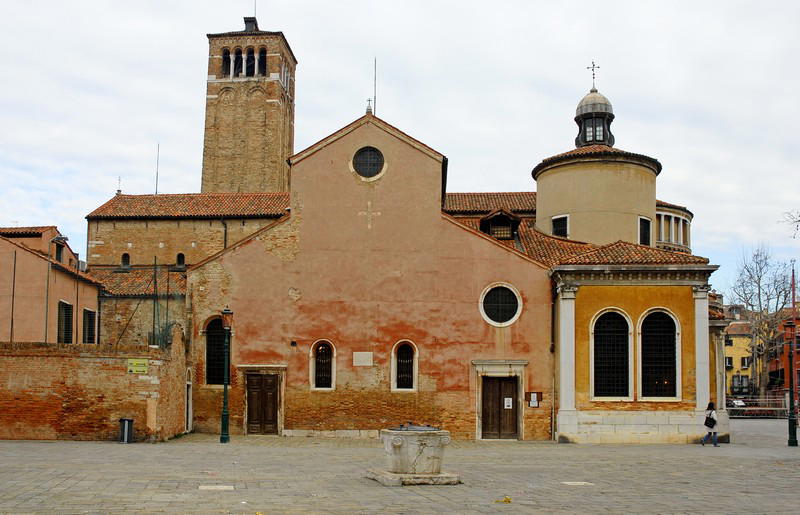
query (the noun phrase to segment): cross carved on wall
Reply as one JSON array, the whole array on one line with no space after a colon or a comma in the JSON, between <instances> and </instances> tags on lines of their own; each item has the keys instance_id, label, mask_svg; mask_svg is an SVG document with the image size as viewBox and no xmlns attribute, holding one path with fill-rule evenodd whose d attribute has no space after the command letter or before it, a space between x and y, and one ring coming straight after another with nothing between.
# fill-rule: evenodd
<instances>
[{"instance_id":1,"label":"cross carved on wall","mask_svg":"<svg viewBox=\"0 0 800 515\"><path fill-rule=\"evenodd\" d=\"M373 211L372 206L372 202L367 200L367 211L359 211L358 214L360 216L366 216L368 229L371 229L372 227L373 218L382 214L378 211Z\"/></svg>"}]
</instances>

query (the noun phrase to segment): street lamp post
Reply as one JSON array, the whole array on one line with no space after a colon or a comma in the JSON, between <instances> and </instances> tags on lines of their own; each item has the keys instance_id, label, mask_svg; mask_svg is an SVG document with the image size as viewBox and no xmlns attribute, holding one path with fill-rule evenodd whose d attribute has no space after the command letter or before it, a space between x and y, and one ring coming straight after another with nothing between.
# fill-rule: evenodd
<instances>
[{"instance_id":1,"label":"street lamp post","mask_svg":"<svg viewBox=\"0 0 800 515\"><path fill-rule=\"evenodd\" d=\"M789 435L788 442L788 446L798 447L797 432L797 423L795 411L795 396L794 373L794 349L797 340L796 331L796 323L795 280L794 265L792 271L792 317L790 322L786 325L788 330L792 332L789 341L788 361L789 389L789 403L788 426Z\"/></svg>"},{"instance_id":2,"label":"street lamp post","mask_svg":"<svg viewBox=\"0 0 800 515\"><path fill-rule=\"evenodd\" d=\"M50 240L48 246L48 265L46 279L45 309L44 324L44 343L47 343L48 333L49 298L50 273L52 268L51 255L51 251L53 243L63 243L69 240L66 236L58 235Z\"/></svg>"},{"instance_id":3,"label":"street lamp post","mask_svg":"<svg viewBox=\"0 0 800 515\"><path fill-rule=\"evenodd\" d=\"M224 347L224 365L223 388L223 404L221 418L221 426L220 443L228 443L230 439L229 432L229 417L228 394L228 387L230 380L229 374L230 370L230 345L231 329L233 317L233 312L227 307L221 312L223 327L225 332Z\"/></svg>"}]
</instances>

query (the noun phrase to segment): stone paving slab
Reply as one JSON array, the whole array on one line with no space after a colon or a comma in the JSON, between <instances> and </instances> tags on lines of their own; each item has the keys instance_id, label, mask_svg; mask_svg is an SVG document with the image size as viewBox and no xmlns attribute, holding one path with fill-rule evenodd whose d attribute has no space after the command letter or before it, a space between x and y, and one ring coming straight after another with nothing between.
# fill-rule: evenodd
<instances>
[{"instance_id":1,"label":"stone paving slab","mask_svg":"<svg viewBox=\"0 0 800 515\"><path fill-rule=\"evenodd\" d=\"M215 435L191 435L161 444L120 444L105 442L0 441L0 513L99 513L122 512L149 513L531 513L797 513L800 500L800 450L786 448L785 421L734 421L737 443L718 447L690 445L585 445L518 442L453 442L446 452L443 470L460 474L462 485L386 487L364 477L367 469L384 465L380 443L376 440L258 437L233 437L229 445L220 445ZM233 490L200 489L223 486ZM509 497L510 503L497 502Z\"/></svg>"}]
</instances>

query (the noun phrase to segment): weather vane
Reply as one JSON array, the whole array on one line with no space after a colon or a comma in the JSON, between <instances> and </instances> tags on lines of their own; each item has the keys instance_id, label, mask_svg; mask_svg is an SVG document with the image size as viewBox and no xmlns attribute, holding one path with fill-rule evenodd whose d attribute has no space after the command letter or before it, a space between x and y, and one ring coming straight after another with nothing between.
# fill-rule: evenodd
<instances>
[{"instance_id":1,"label":"weather vane","mask_svg":"<svg viewBox=\"0 0 800 515\"><path fill-rule=\"evenodd\" d=\"M600 67L595 65L595 63L592 59L592 64L590 67L586 67L587 70L591 70L592 72L592 78L593 82L592 85L592 89L596 89L595 87L596 69L599 69Z\"/></svg>"}]
</instances>

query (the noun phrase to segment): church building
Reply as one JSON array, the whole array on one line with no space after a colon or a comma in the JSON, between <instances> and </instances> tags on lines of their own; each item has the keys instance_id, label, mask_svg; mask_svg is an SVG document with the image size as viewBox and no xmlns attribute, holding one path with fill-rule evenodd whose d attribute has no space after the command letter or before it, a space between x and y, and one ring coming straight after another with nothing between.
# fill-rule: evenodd
<instances>
[{"instance_id":1,"label":"church building","mask_svg":"<svg viewBox=\"0 0 800 515\"><path fill-rule=\"evenodd\" d=\"M696 442L703 434L703 411L709 401L725 406L722 327L709 318L709 280L717 266L691 253L691 212L683 206L657 200L657 180L663 165L654 158L615 147L612 103L594 88L579 101L574 117L578 135L564 153L542 159L531 157L531 192L448 193L448 158L423 141L368 112L303 150L294 151L294 90L297 61L283 33L260 30L255 18L246 18L244 31L210 34L201 193L144 195L118 194L88 215L88 273L103 285L99 303L99 345L150 345L181 328L186 364L185 430L219 432L226 359L222 309L233 311L229 357L231 434L374 437L379 429L410 421L438 426L463 439L557 440L561 442ZM727 414L720 410L720 440L729 438Z\"/></svg>"}]
</instances>

